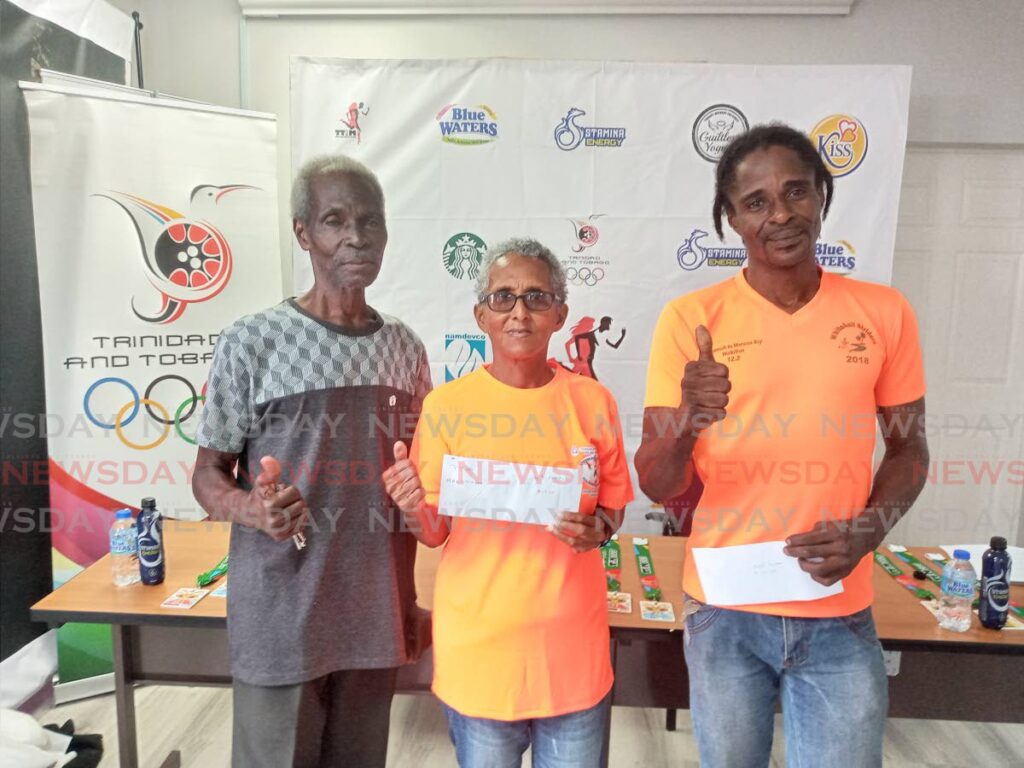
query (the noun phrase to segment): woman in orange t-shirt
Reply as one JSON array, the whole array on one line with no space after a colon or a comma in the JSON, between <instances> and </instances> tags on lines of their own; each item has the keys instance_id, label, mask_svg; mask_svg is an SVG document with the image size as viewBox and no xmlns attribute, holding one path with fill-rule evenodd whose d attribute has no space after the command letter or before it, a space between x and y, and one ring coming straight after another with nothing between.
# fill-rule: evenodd
<instances>
[{"instance_id":1,"label":"woman in orange t-shirt","mask_svg":"<svg viewBox=\"0 0 1024 768\"><path fill-rule=\"evenodd\" d=\"M632 490L614 398L598 381L569 372L548 360L549 340L567 319L565 272L552 252L534 240L511 240L492 249L481 268L474 317L492 344L493 362L435 390L425 400L409 458L402 443L394 444L396 464L383 473L384 484L420 541L434 547L444 544L434 590L434 692L443 704L461 768L518 766L530 746L535 767L588 768L600 764L612 688L605 586L599 546L617 530ZM481 485L481 508L451 516L438 513L444 459ZM535 492L545 479L563 507L548 510ZM516 487L534 502L508 502Z\"/></svg>"}]
</instances>

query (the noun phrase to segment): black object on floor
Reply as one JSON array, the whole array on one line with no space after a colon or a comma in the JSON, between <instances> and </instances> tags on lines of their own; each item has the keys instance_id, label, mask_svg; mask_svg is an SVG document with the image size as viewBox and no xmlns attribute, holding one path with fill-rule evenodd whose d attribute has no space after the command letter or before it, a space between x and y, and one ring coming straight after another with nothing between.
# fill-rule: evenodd
<instances>
[{"instance_id":1,"label":"black object on floor","mask_svg":"<svg viewBox=\"0 0 1024 768\"><path fill-rule=\"evenodd\" d=\"M97 768L103 755L103 746L102 735L96 734L75 734L73 720L68 719L61 727L53 724L45 725L46 729L72 737L67 751L77 753L75 758L66 764L65 768Z\"/></svg>"}]
</instances>

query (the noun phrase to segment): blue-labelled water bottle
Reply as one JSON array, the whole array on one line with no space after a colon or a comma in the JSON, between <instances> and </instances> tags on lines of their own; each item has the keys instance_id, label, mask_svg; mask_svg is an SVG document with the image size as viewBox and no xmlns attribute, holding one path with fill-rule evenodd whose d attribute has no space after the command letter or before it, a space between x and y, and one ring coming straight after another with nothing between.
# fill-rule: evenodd
<instances>
[{"instance_id":1,"label":"blue-labelled water bottle","mask_svg":"<svg viewBox=\"0 0 1024 768\"><path fill-rule=\"evenodd\" d=\"M1009 607L1009 602L1012 560L1007 551L1007 543L1004 537L995 536L990 539L990 547L982 556L982 569L981 592L979 602L979 618L982 625L991 629L1002 629L1006 623Z\"/></svg>"},{"instance_id":2,"label":"blue-labelled water bottle","mask_svg":"<svg viewBox=\"0 0 1024 768\"><path fill-rule=\"evenodd\" d=\"M162 583L165 577L165 562L162 527L162 517L156 506L156 500L150 496L142 499L142 507L137 520L138 540L138 552L141 580L143 584L154 585Z\"/></svg>"},{"instance_id":3,"label":"blue-labelled water bottle","mask_svg":"<svg viewBox=\"0 0 1024 768\"><path fill-rule=\"evenodd\" d=\"M963 549L954 549L954 559L946 563L942 574L938 616L940 627L959 632L967 632L971 627L972 607L975 591L976 574L970 562L970 553Z\"/></svg>"}]
</instances>

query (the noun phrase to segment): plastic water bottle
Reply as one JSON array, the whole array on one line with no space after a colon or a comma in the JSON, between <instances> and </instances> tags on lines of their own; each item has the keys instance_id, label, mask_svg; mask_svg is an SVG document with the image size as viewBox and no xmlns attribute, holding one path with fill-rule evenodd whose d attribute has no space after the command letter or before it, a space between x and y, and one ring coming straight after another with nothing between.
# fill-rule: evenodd
<instances>
[{"instance_id":1,"label":"plastic water bottle","mask_svg":"<svg viewBox=\"0 0 1024 768\"><path fill-rule=\"evenodd\" d=\"M137 521L139 557L138 564L142 582L147 585L154 585L162 583L165 577L165 562L162 532L162 518L157 508L155 499L151 497L142 498L142 507Z\"/></svg>"},{"instance_id":2,"label":"plastic water bottle","mask_svg":"<svg viewBox=\"0 0 1024 768\"><path fill-rule=\"evenodd\" d=\"M941 582L941 595L939 607L939 624L943 628L959 632L966 632L971 627L972 607L975 592L976 574L970 562L970 554L965 550L957 549L953 552L955 558L944 566Z\"/></svg>"},{"instance_id":3,"label":"plastic water bottle","mask_svg":"<svg viewBox=\"0 0 1024 768\"><path fill-rule=\"evenodd\" d=\"M131 510L127 509L117 510L115 521L110 530L110 548L113 577L113 583L117 586L126 586L140 582L138 562L137 534Z\"/></svg>"},{"instance_id":4,"label":"plastic water bottle","mask_svg":"<svg viewBox=\"0 0 1024 768\"><path fill-rule=\"evenodd\" d=\"M979 619L982 625L991 629L1002 629L1005 625L1009 608L1009 588L1011 576L1012 560L1007 551L1007 543L1005 537L993 536L990 541L990 547L982 556L982 575L979 608Z\"/></svg>"}]
</instances>

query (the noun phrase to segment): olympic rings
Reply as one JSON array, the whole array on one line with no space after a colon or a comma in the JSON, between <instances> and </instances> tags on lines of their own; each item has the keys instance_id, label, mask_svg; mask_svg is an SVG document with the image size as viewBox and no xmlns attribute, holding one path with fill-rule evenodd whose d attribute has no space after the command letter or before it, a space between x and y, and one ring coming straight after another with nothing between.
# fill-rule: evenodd
<instances>
[{"instance_id":1,"label":"olympic rings","mask_svg":"<svg viewBox=\"0 0 1024 768\"><path fill-rule=\"evenodd\" d=\"M574 285L584 285L592 287L605 277L605 271L600 266L593 269L586 267L571 267L566 270L567 279Z\"/></svg>"},{"instance_id":2,"label":"olympic rings","mask_svg":"<svg viewBox=\"0 0 1024 768\"><path fill-rule=\"evenodd\" d=\"M182 420L186 420L191 417L195 410L197 394L194 387L191 382L179 375L173 374L167 374L156 378L150 383L145 392L144 399L148 400L154 388L160 383L167 380L176 380L184 383L191 393L191 397L193 398L192 405L188 413ZM155 416L147 403L146 407L147 413L156 421L167 426L180 422L177 413L174 421L162 420ZM163 411L166 417L166 410Z\"/></svg>"},{"instance_id":3,"label":"olympic rings","mask_svg":"<svg viewBox=\"0 0 1024 768\"><path fill-rule=\"evenodd\" d=\"M97 380L87 389L83 398L83 410L88 419L95 425L103 429L113 430L124 445L137 450L150 450L164 442L170 434L172 426L179 437L192 445L196 445L195 440L184 433L181 426L195 414L198 402L206 402L207 382L198 394L193 384L185 377L175 374L165 374L153 379L145 389L144 395L140 397L138 390L128 380L117 377L105 377ZM91 405L91 399L95 391L101 386L109 383L121 384L128 389L132 399L120 407L113 423L104 423L94 415ZM130 424L138 414L141 407L145 407L146 412L152 420L163 427L160 436L148 443L136 443L125 436L123 428ZM176 408L173 419L165 406L151 397L155 388L161 383L170 380L182 382L191 394Z\"/></svg>"},{"instance_id":4,"label":"olympic rings","mask_svg":"<svg viewBox=\"0 0 1024 768\"><path fill-rule=\"evenodd\" d=\"M116 429L116 424L105 424L96 419L91 410L89 403L93 392L100 386L105 383L119 383L128 388L132 395L134 404L134 408L130 416L123 422L122 426L129 424L138 414L140 398L138 392L132 384L123 378L115 377L106 377L98 380L91 385L87 390L83 398L83 410L88 419L95 425L104 429Z\"/></svg>"},{"instance_id":5,"label":"olympic rings","mask_svg":"<svg viewBox=\"0 0 1024 768\"><path fill-rule=\"evenodd\" d=\"M195 439L188 437L181 428L181 423L189 418L194 410L198 401L200 400L205 403L206 399L206 388L204 384L203 394L198 396L194 395L190 398L186 398L178 407L175 414L174 424L176 432L180 438L192 445L197 445ZM189 415L182 419L181 414L182 410L191 403Z\"/></svg>"},{"instance_id":6,"label":"olympic rings","mask_svg":"<svg viewBox=\"0 0 1024 768\"><path fill-rule=\"evenodd\" d=\"M139 401L130 401L123 406L115 419L115 430L122 443L131 448L138 450L148 450L157 447L166 439L170 432L170 422L166 421L161 422L164 426L162 433L156 440L148 444L143 444L135 443L127 439L121 429L122 425L120 419L129 408L138 407ZM169 415L165 407L158 402L145 398L140 401L148 407L151 406L158 408L163 414L165 418Z\"/></svg>"}]
</instances>

